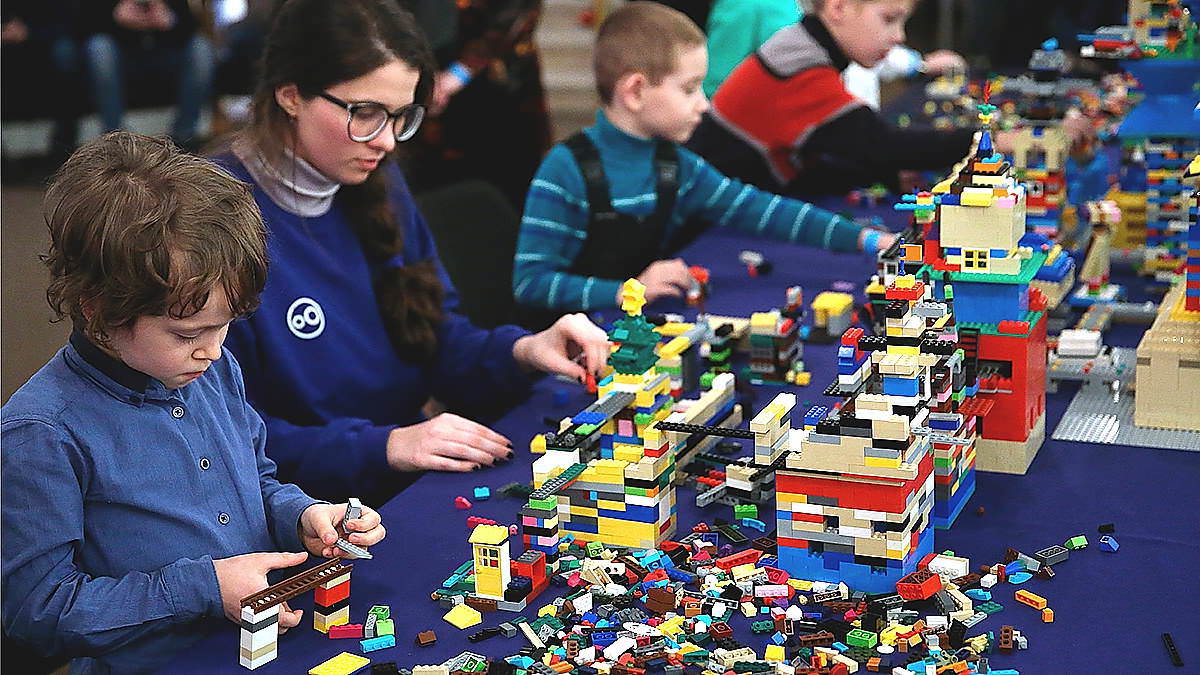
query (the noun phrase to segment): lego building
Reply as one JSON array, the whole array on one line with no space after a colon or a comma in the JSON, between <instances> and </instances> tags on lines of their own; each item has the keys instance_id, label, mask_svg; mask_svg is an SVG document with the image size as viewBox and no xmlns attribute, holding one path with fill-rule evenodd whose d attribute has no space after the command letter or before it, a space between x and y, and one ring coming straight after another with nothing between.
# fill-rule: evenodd
<instances>
[{"instance_id":1,"label":"lego building","mask_svg":"<svg viewBox=\"0 0 1200 675\"><path fill-rule=\"evenodd\" d=\"M930 286L905 274L888 287L887 336L866 336L861 329L850 329L843 335L838 356L838 379L825 393L845 399L834 415L823 405L806 411L801 429L789 428L795 396L784 392L752 419L756 465L776 468L777 537L779 566L795 576L811 580L841 581L868 592L888 592L932 550L935 495L943 501L937 516L945 526L954 520L973 491L977 416L987 413L988 404L973 400L965 353L958 347L952 301L934 299Z\"/></svg>"},{"instance_id":2,"label":"lego building","mask_svg":"<svg viewBox=\"0 0 1200 675\"><path fill-rule=\"evenodd\" d=\"M1025 238L1026 188L1015 180L1010 163L993 150L988 127L992 106L980 105L984 128L976 153L957 167L956 174L933 189L936 205L936 224L922 246L925 264L921 272L940 282L953 284L955 311L966 355L978 360L979 396L993 403L991 420L983 426L978 446L978 469L1024 474L1045 437L1046 296L1032 284L1050 259L1064 257L1059 248L1042 245L1034 249Z\"/></svg>"}]
</instances>

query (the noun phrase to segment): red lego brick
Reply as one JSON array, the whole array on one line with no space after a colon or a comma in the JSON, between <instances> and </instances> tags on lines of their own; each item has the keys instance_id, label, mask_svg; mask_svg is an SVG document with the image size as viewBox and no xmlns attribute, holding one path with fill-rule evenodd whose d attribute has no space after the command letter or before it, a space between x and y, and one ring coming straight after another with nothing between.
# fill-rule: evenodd
<instances>
[{"instance_id":1,"label":"red lego brick","mask_svg":"<svg viewBox=\"0 0 1200 675\"><path fill-rule=\"evenodd\" d=\"M346 624L329 627L327 634L330 639L362 639L364 635L362 624Z\"/></svg>"},{"instance_id":2,"label":"red lego brick","mask_svg":"<svg viewBox=\"0 0 1200 675\"><path fill-rule=\"evenodd\" d=\"M314 591L313 601L315 605L328 607L350 596L350 581L348 578L346 581L332 588L328 589L317 587Z\"/></svg>"},{"instance_id":3,"label":"red lego brick","mask_svg":"<svg viewBox=\"0 0 1200 675\"><path fill-rule=\"evenodd\" d=\"M716 566L725 570L729 570L738 565L757 562L762 555L762 551L755 549L747 549L747 550L717 559L715 562Z\"/></svg>"},{"instance_id":4,"label":"red lego brick","mask_svg":"<svg viewBox=\"0 0 1200 675\"><path fill-rule=\"evenodd\" d=\"M939 576L927 570L917 570L902 578L896 583L897 593L906 600L921 600L929 598L943 588Z\"/></svg>"},{"instance_id":5,"label":"red lego brick","mask_svg":"<svg viewBox=\"0 0 1200 675\"><path fill-rule=\"evenodd\" d=\"M1002 334L1017 335L1025 336L1029 331L1029 323L1026 321L1020 321L1007 320L999 322L997 326L997 331Z\"/></svg>"},{"instance_id":6,"label":"red lego brick","mask_svg":"<svg viewBox=\"0 0 1200 675\"><path fill-rule=\"evenodd\" d=\"M854 327L846 330L843 334L841 340L841 345L848 346L857 347L859 340L864 336L864 328Z\"/></svg>"}]
</instances>

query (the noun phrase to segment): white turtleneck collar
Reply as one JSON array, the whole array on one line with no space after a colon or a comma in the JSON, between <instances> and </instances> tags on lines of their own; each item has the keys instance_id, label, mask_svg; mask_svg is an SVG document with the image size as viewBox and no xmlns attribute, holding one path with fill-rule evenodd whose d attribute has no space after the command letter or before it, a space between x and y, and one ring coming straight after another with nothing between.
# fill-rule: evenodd
<instances>
[{"instance_id":1,"label":"white turtleneck collar","mask_svg":"<svg viewBox=\"0 0 1200 675\"><path fill-rule=\"evenodd\" d=\"M317 217L327 213L341 184L328 178L305 160L292 153L290 149L284 148L284 166L277 167L270 163L261 151L248 139L237 139L232 146L233 152L264 192L283 210L301 217Z\"/></svg>"}]
</instances>

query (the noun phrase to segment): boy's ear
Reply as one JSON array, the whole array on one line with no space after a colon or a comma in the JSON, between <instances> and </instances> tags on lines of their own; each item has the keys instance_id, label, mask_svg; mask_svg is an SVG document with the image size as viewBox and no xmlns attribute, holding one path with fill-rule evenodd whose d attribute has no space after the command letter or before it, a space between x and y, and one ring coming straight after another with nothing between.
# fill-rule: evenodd
<instances>
[{"instance_id":1,"label":"boy's ear","mask_svg":"<svg viewBox=\"0 0 1200 675\"><path fill-rule=\"evenodd\" d=\"M848 5L855 0L825 0L819 15L822 19L834 23L842 23L846 18Z\"/></svg>"},{"instance_id":2,"label":"boy's ear","mask_svg":"<svg viewBox=\"0 0 1200 675\"><path fill-rule=\"evenodd\" d=\"M645 89L649 86L649 82L645 74L638 72L630 72L618 79L614 91L614 99L620 101L623 106L632 110L641 110L643 98Z\"/></svg>"},{"instance_id":3,"label":"boy's ear","mask_svg":"<svg viewBox=\"0 0 1200 675\"><path fill-rule=\"evenodd\" d=\"M298 88L294 83L290 83L279 86L275 90L275 100L288 116L293 118L296 116L300 106L301 98Z\"/></svg>"}]
</instances>

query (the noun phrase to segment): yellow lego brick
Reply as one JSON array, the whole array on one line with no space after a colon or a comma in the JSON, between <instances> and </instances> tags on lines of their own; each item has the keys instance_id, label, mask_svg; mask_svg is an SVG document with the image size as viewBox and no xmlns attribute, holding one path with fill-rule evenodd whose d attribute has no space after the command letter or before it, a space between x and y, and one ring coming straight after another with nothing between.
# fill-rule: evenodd
<instances>
[{"instance_id":1,"label":"yellow lego brick","mask_svg":"<svg viewBox=\"0 0 1200 675\"><path fill-rule=\"evenodd\" d=\"M682 625L684 622L684 616L676 616L663 622L657 627L660 632L669 637L677 634L682 631ZM682 647L679 653L684 653Z\"/></svg>"},{"instance_id":2,"label":"yellow lego brick","mask_svg":"<svg viewBox=\"0 0 1200 675\"><path fill-rule=\"evenodd\" d=\"M992 205L994 194L990 188L982 188L964 187L960 196L960 205L974 207L988 207Z\"/></svg>"},{"instance_id":3,"label":"yellow lego brick","mask_svg":"<svg viewBox=\"0 0 1200 675\"><path fill-rule=\"evenodd\" d=\"M778 492L776 494L777 504L788 504L797 503L802 504L807 503L806 495L803 494Z\"/></svg>"},{"instance_id":4,"label":"yellow lego brick","mask_svg":"<svg viewBox=\"0 0 1200 675\"><path fill-rule=\"evenodd\" d=\"M308 675L350 675L370 664L370 659L347 652L343 652L313 667L308 671Z\"/></svg>"},{"instance_id":5,"label":"yellow lego brick","mask_svg":"<svg viewBox=\"0 0 1200 675\"><path fill-rule=\"evenodd\" d=\"M789 578L786 583L799 591L804 592L811 591L813 584L811 581L795 578Z\"/></svg>"},{"instance_id":6,"label":"yellow lego brick","mask_svg":"<svg viewBox=\"0 0 1200 675\"><path fill-rule=\"evenodd\" d=\"M626 511L626 506L625 502L599 499L597 501L597 508L612 511Z\"/></svg>"},{"instance_id":7,"label":"yellow lego brick","mask_svg":"<svg viewBox=\"0 0 1200 675\"><path fill-rule=\"evenodd\" d=\"M870 457L864 457L863 460L865 466L870 467L895 468L899 468L900 463L899 459L894 459Z\"/></svg>"},{"instance_id":8,"label":"yellow lego brick","mask_svg":"<svg viewBox=\"0 0 1200 675\"><path fill-rule=\"evenodd\" d=\"M688 332L694 328L696 324L683 322L667 322L661 326L657 326L654 330L665 337L676 337Z\"/></svg>"},{"instance_id":9,"label":"yellow lego brick","mask_svg":"<svg viewBox=\"0 0 1200 675\"><path fill-rule=\"evenodd\" d=\"M595 508L573 505L570 509L569 513L573 516L594 517L598 516L598 509Z\"/></svg>"},{"instance_id":10,"label":"yellow lego brick","mask_svg":"<svg viewBox=\"0 0 1200 675\"><path fill-rule=\"evenodd\" d=\"M752 330L756 329L763 330L774 331L777 325L780 315L776 310L772 312L756 312L751 314L750 321L750 326Z\"/></svg>"},{"instance_id":11,"label":"yellow lego brick","mask_svg":"<svg viewBox=\"0 0 1200 675\"><path fill-rule=\"evenodd\" d=\"M643 456L643 449L639 446L633 446L625 444L615 443L613 450L613 456L615 460L626 462L638 462ZM622 468L622 475L624 475L624 468Z\"/></svg>"},{"instance_id":12,"label":"yellow lego brick","mask_svg":"<svg viewBox=\"0 0 1200 675\"><path fill-rule=\"evenodd\" d=\"M464 604L456 606L448 612L441 618L452 625L453 625L461 630L478 624L482 622L482 615L478 611L471 607Z\"/></svg>"},{"instance_id":13,"label":"yellow lego brick","mask_svg":"<svg viewBox=\"0 0 1200 675\"><path fill-rule=\"evenodd\" d=\"M538 617L549 616L554 617L557 612L557 607L552 604L548 604L538 609L537 614Z\"/></svg>"},{"instance_id":14,"label":"yellow lego brick","mask_svg":"<svg viewBox=\"0 0 1200 675\"><path fill-rule=\"evenodd\" d=\"M546 440L544 434L538 434L533 437L530 442L530 452L533 454L545 454L547 450L546 445Z\"/></svg>"},{"instance_id":15,"label":"yellow lego brick","mask_svg":"<svg viewBox=\"0 0 1200 675\"><path fill-rule=\"evenodd\" d=\"M331 614L321 615L315 612L313 614L313 626L315 630L326 634L331 626L344 625L349 623L349 607L345 606Z\"/></svg>"},{"instance_id":16,"label":"yellow lego brick","mask_svg":"<svg viewBox=\"0 0 1200 675\"><path fill-rule=\"evenodd\" d=\"M613 380L617 383L627 385L637 385L641 384L643 379L641 374L630 374L614 373Z\"/></svg>"},{"instance_id":17,"label":"yellow lego brick","mask_svg":"<svg viewBox=\"0 0 1200 675\"><path fill-rule=\"evenodd\" d=\"M784 646L780 645L770 644L765 647L764 660L771 662L782 662L786 660L786 655Z\"/></svg>"},{"instance_id":18,"label":"yellow lego brick","mask_svg":"<svg viewBox=\"0 0 1200 675\"><path fill-rule=\"evenodd\" d=\"M691 347L692 343L690 339L681 336L673 339L665 345L660 348L660 360L671 358L677 358L684 351Z\"/></svg>"}]
</instances>

